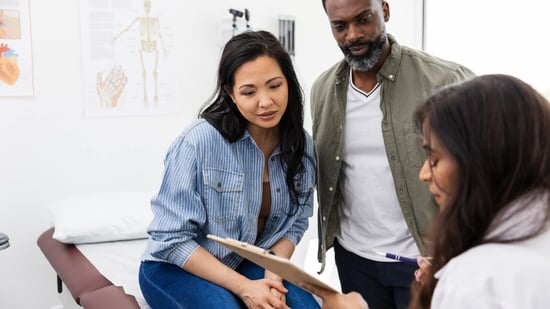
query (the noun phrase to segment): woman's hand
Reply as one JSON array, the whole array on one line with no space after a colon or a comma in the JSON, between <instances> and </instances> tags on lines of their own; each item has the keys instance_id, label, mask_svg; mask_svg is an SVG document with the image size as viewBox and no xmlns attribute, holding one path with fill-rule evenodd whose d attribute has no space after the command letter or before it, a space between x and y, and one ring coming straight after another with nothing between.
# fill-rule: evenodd
<instances>
[{"instance_id":1,"label":"woman's hand","mask_svg":"<svg viewBox=\"0 0 550 309\"><path fill-rule=\"evenodd\" d=\"M420 268L416 270L414 274L415 276L416 281L420 283L420 284L424 284L426 279L425 272L426 274L431 266L431 257L426 257L418 256L417 258L417 262Z\"/></svg>"},{"instance_id":2,"label":"woman's hand","mask_svg":"<svg viewBox=\"0 0 550 309\"><path fill-rule=\"evenodd\" d=\"M262 309L267 308L286 309L290 309L286 304L284 300L284 296L287 292L286 288L283 286L282 282L268 278L257 280L248 280L241 288L238 294L249 309ZM282 301L280 295L283 295Z\"/></svg>"},{"instance_id":3,"label":"woman's hand","mask_svg":"<svg viewBox=\"0 0 550 309\"><path fill-rule=\"evenodd\" d=\"M343 294L307 284L303 283L300 286L311 293L316 295L322 299L322 309L339 309L343 308L350 309L369 309L368 305L361 295L356 292L352 292L345 294Z\"/></svg>"},{"instance_id":4,"label":"woman's hand","mask_svg":"<svg viewBox=\"0 0 550 309\"><path fill-rule=\"evenodd\" d=\"M187 271L227 289L239 297L246 304L247 308L262 309L266 308L291 309L285 304L284 297L281 301L281 295L285 295L288 292L282 283L280 278L276 280L269 278L265 278L258 280L251 280L220 262L220 261L203 247L199 247L191 256L183 268Z\"/></svg>"},{"instance_id":5,"label":"woman's hand","mask_svg":"<svg viewBox=\"0 0 550 309\"><path fill-rule=\"evenodd\" d=\"M273 279L271 280L277 281L282 283L283 279L283 278L276 274L267 270L265 270L264 278L269 279ZM286 299L285 294L274 288L270 288L272 289L270 290L273 295L278 298L284 303L286 303Z\"/></svg>"}]
</instances>

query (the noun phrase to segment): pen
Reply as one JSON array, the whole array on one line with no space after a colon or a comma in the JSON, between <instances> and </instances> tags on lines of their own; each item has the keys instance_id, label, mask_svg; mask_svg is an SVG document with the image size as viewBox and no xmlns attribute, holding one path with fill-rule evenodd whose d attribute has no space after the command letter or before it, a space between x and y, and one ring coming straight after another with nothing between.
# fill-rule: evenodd
<instances>
[{"instance_id":1,"label":"pen","mask_svg":"<svg viewBox=\"0 0 550 309\"><path fill-rule=\"evenodd\" d=\"M390 253L378 252L377 250L376 254L395 260L397 260L411 265L418 266L418 264L416 258L412 258L398 255Z\"/></svg>"}]
</instances>

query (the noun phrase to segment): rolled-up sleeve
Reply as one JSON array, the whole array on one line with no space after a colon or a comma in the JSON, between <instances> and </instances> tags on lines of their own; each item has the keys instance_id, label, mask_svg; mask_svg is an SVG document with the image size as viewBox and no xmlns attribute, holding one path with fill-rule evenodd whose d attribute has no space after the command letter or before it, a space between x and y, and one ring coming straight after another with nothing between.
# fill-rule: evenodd
<instances>
[{"instance_id":1,"label":"rolled-up sleeve","mask_svg":"<svg viewBox=\"0 0 550 309\"><path fill-rule=\"evenodd\" d=\"M151 206L154 216L148 230L150 237L147 250L150 256L157 260L165 261L179 266L183 266L199 245L194 239L206 222L206 212L202 204L198 186L197 157L194 147L186 142L183 137L179 137L171 146L165 158L165 168L161 185L158 194L151 201Z\"/></svg>"}]
</instances>

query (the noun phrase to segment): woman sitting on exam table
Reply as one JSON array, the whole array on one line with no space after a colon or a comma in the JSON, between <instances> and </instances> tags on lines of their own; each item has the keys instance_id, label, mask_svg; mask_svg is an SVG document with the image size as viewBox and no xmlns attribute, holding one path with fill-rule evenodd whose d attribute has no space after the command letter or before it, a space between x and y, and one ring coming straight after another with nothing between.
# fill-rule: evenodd
<instances>
[{"instance_id":1,"label":"woman sitting on exam table","mask_svg":"<svg viewBox=\"0 0 550 309\"><path fill-rule=\"evenodd\" d=\"M276 37L264 31L242 33L231 38L224 47L219 65L216 91L212 101L201 111L199 119L186 128L170 147L165 159L165 169L160 190L151 202L154 218L148 230L150 236L139 272L140 287L147 302L154 309L186 308L319 308L319 304L311 294L231 252L221 245L206 237L209 233L223 238L229 237L273 251L277 255L289 259L308 226L308 220L313 212L313 192L316 176L312 137L303 129L303 95L291 59Z\"/></svg>"},{"instance_id":2,"label":"woman sitting on exam table","mask_svg":"<svg viewBox=\"0 0 550 309\"><path fill-rule=\"evenodd\" d=\"M545 309L550 308L550 178L550 103L530 86L516 78L504 75L485 75L441 90L429 98L416 112L415 120L423 136L423 145L427 152L427 158L418 177L427 183L441 211L434 223L432 231L432 252L431 267L423 268L422 283L414 283L410 308L452 309L456 308ZM324 300L322 308L365 308L366 304L357 293L341 294L331 293L311 287L306 287Z\"/></svg>"}]
</instances>

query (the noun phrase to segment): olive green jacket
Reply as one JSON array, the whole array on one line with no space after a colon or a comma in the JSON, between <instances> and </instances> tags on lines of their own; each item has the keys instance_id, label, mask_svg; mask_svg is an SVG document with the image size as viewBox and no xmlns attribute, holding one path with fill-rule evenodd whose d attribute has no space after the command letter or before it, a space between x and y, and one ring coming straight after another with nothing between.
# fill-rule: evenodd
<instances>
[{"instance_id":1,"label":"olive green jacket","mask_svg":"<svg viewBox=\"0 0 550 309\"><path fill-rule=\"evenodd\" d=\"M381 110L383 114L381 126L386 151L400 206L409 229L421 253L426 253L425 237L430 222L438 210L425 184L418 180L418 174L425 158L420 139L412 119L415 108L422 103L424 99L440 87L475 76L473 72L463 66L431 56L423 52L399 45L392 36L388 35L391 45L391 52L383 65L377 74L377 79L381 86ZM313 135L318 163L318 179L317 194L319 206L318 215L318 233L319 243L318 260L325 266L326 251L333 246L334 236L339 226L338 208L343 202L338 184L342 168L341 155L343 151L345 110L350 68L346 61L342 60L321 74L313 84L311 92L311 112L313 123Z\"/></svg>"}]
</instances>

